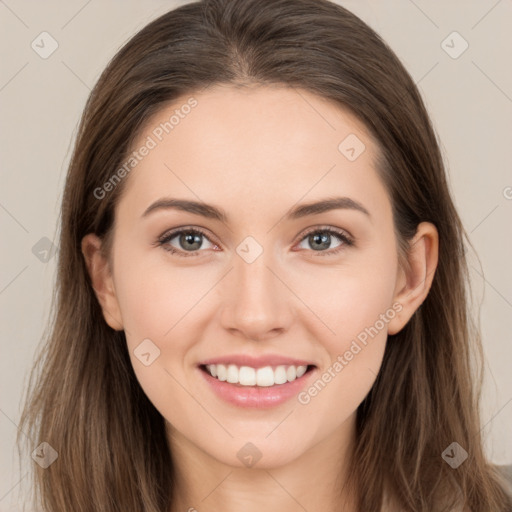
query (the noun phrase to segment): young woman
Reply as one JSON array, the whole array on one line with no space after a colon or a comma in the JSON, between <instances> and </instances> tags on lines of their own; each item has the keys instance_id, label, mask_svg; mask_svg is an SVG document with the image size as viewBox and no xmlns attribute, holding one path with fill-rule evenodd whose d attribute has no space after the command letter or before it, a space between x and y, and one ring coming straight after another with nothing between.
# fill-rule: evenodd
<instances>
[{"instance_id":1,"label":"young woman","mask_svg":"<svg viewBox=\"0 0 512 512\"><path fill-rule=\"evenodd\" d=\"M365 23L339 5L322 0L209 0L187 4L156 19L131 39L110 62L87 101L65 185L54 323L33 375L20 429L32 433L31 447L47 463L34 465L37 498L45 511L159 512L236 510L382 512L499 511L512 510L505 481L484 456L477 399L482 369L473 357L481 355L481 343L468 312L464 230L451 199L435 134L416 85L392 51Z\"/></svg>"}]
</instances>

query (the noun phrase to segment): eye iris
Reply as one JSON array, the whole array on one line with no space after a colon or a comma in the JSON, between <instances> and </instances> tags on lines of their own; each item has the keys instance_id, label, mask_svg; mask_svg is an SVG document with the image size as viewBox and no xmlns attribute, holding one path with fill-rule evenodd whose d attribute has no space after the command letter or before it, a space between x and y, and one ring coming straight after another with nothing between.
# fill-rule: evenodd
<instances>
[{"instance_id":1,"label":"eye iris","mask_svg":"<svg viewBox=\"0 0 512 512\"><path fill-rule=\"evenodd\" d=\"M199 249L201 245L201 239L202 235L198 233L188 232L190 233L185 233L181 235L179 240L182 247L186 250L192 250ZM196 244L196 246L192 245Z\"/></svg>"},{"instance_id":2,"label":"eye iris","mask_svg":"<svg viewBox=\"0 0 512 512\"><path fill-rule=\"evenodd\" d=\"M330 244L330 235L328 234L322 234L316 233L314 234L309 236L309 240L313 249L316 250L324 249L328 249ZM315 245L318 244L320 245Z\"/></svg>"}]
</instances>

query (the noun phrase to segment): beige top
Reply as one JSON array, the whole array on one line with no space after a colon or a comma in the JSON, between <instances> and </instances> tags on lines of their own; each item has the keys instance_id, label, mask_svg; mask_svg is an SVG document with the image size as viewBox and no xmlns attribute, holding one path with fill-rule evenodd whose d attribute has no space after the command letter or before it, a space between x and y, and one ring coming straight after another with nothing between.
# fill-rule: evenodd
<instances>
[{"instance_id":1,"label":"beige top","mask_svg":"<svg viewBox=\"0 0 512 512\"><path fill-rule=\"evenodd\" d=\"M510 465L497 465L495 466L500 472L503 476L506 481L508 494L512 497L512 464Z\"/></svg>"}]
</instances>

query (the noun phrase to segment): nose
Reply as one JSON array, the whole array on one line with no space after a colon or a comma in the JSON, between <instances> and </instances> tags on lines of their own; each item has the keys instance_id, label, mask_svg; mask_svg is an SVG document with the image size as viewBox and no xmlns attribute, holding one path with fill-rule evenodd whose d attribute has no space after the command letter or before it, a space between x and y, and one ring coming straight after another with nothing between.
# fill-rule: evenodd
<instances>
[{"instance_id":1,"label":"nose","mask_svg":"<svg viewBox=\"0 0 512 512\"><path fill-rule=\"evenodd\" d=\"M284 277L280 276L280 272L275 263L271 261L270 252L264 251L258 258L249 263L237 255L234 259L234 267L227 277L227 281L223 290L223 309L221 315L221 320L223 328L240 337L248 340L259 341L272 338L288 330L294 317L293 310L293 294L287 286Z\"/></svg>"}]
</instances>

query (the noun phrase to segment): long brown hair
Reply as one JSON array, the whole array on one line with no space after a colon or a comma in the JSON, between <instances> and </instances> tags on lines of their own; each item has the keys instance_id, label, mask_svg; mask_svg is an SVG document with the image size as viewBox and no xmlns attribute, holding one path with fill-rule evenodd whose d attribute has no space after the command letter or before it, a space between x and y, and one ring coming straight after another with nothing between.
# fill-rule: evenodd
<instances>
[{"instance_id":1,"label":"long brown hair","mask_svg":"<svg viewBox=\"0 0 512 512\"><path fill-rule=\"evenodd\" d=\"M140 388L130 363L124 332L111 329L104 320L81 253L81 239L91 231L107 241L112 231L115 208L123 189L124 180L100 200L95 193L124 162L134 140L149 118L168 102L214 84L280 84L314 93L352 111L375 137L382 153L377 167L392 201L396 236L404 252L420 221L433 222L439 233L439 262L429 295L400 333L389 337L381 370L371 391L357 410L357 437L349 482L358 492L360 511L380 511L386 492L403 511L425 512L451 510L457 505L474 512L507 510L510 505L497 470L487 461L483 452L478 408L483 367L481 341L469 313L468 276L465 252L466 235L450 195L437 139L417 87L394 53L371 28L344 8L326 0L207 0L187 4L167 13L147 25L118 52L101 75L85 106L66 180L62 205L59 256L52 318L31 375L19 430L30 433L30 450L45 441L58 452L58 460L44 470L34 463L34 495L45 511L169 512L173 496L173 468L163 419ZM454 470L442 459L442 452L454 441L468 452L468 459Z\"/></svg>"}]
</instances>

